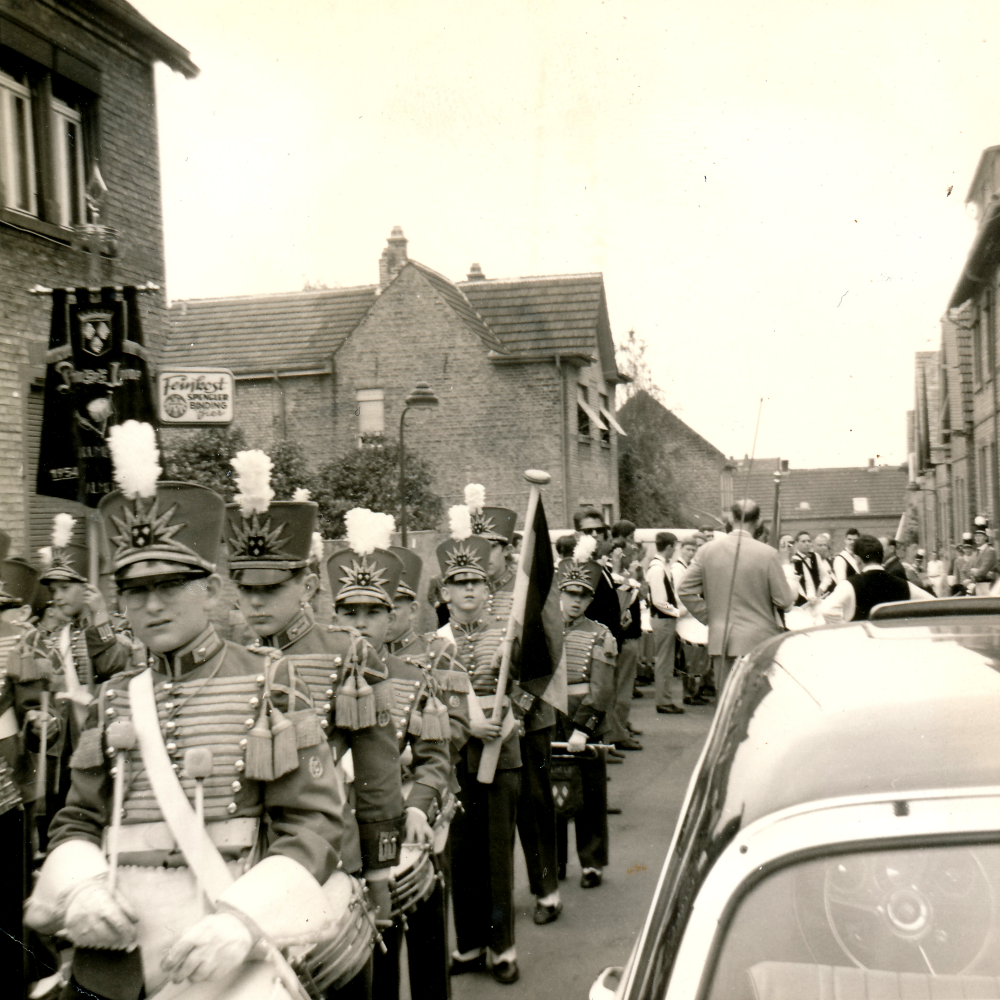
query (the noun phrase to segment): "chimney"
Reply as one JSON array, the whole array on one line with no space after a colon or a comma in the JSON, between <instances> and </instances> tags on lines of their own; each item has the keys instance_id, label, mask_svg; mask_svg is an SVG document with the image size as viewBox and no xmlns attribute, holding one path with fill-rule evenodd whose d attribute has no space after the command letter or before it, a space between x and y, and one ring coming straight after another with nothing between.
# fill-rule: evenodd
<instances>
[{"instance_id":1,"label":"chimney","mask_svg":"<svg viewBox=\"0 0 1000 1000\"><path fill-rule=\"evenodd\" d=\"M472 263L467 277L467 281L485 281L486 277L483 272L479 263Z\"/></svg>"},{"instance_id":2,"label":"chimney","mask_svg":"<svg viewBox=\"0 0 1000 1000\"><path fill-rule=\"evenodd\" d=\"M874 458L869 458L868 461L868 469L873 470L875 467L875 462Z\"/></svg>"},{"instance_id":3,"label":"chimney","mask_svg":"<svg viewBox=\"0 0 1000 1000\"><path fill-rule=\"evenodd\" d=\"M387 246L382 252L379 264L379 283L382 289L392 282L408 261L407 248L408 241L405 237L401 226L394 226L387 241Z\"/></svg>"},{"instance_id":4,"label":"chimney","mask_svg":"<svg viewBox=\"0 0 1000 1000\"><path fill-rule=\"evenodd\" d=\"M781 459L781 470L783 473L789 471L789 460L785 459Z\"/></svg>"}]
</instances>

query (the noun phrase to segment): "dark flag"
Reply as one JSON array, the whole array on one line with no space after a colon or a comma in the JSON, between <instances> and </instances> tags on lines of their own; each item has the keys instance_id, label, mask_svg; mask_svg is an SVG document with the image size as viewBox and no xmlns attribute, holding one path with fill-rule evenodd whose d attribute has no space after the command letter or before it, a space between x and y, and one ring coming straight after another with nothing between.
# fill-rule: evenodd
<instances>
[{"instance_id":1,"label":"dark flag","mask_svg":"<svg viewBox=\"0 0 1000 1000\"><path fill-rule=\"evenodd\" d=\"M542 501L539 496L532 524L526 525L517 572L519 580L515 582L515 593L526 583L527 590L522 621L518 623L518 638L520 642L520 686L565 713L567 708L566 667L562 657L562 620L558 588L553 586L555 570L550 539Z\"/></svg>"},{"instance_id":2,"label":"dark flag","mask_svg":"<svg viewBox=\"0 0 1000 1000\"><path fill-rule=\"evenodd\" d=\"M85 287L71 293L54 288L43 419L36 489L37 494L78 501L95 508L102 497L114 489L107 438L110 427L131 419L157 425L147 352L144 346L135 287L126 287L119 298L114 288L105 287L93 298Z\"/></svg>"}]
</instances>

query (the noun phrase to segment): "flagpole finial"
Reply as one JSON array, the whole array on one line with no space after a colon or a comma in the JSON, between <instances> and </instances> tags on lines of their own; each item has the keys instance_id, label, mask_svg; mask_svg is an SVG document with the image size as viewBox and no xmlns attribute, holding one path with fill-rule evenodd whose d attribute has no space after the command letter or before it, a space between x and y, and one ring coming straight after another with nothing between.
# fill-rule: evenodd
<instances>
[{"instance_id":1,"label":"flagpole finial","mask_svg":"<svg viewBox=\"0 0 1000 1000\"><path fill-rule=\"evenodd\" d=\"M551 480L551 476L547 471L534 469L529 469L524 472L524 478L530 483L534 485L547 485Z\"/></svg>"}]
</instances>

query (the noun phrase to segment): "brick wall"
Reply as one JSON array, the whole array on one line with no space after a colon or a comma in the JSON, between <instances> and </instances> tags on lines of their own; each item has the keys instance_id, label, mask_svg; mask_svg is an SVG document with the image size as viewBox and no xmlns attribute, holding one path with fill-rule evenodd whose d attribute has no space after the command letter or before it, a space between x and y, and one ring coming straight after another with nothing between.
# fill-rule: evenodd
<instances>
[{"instance_id":1,"label":"brick wall","mask_svg":"<svg viewBox=\"0 0 1000 1000\"><path fill-rule=\"evenodd\" d=\"M104 205L102 221L119 228L120 249L109 278L116 283L164 282L163 244L153 72L149 60L110 35L84 27L67 6L30 0L0 0L0 13L102 70L102 92L99 104L100 167L109 191ZM48 336L50 305L46 298L29 296L26 289L37 283L52 286L87 284L90 258L62 242L0 224L0 526L13 536L12 552L21 551L25 543L28 457L25 429L26 402L32 382L44 378L43 358ZM164 326L163 291L142 297L142 317L147 343L157 349Z\"/></svg>"}]
</instances>

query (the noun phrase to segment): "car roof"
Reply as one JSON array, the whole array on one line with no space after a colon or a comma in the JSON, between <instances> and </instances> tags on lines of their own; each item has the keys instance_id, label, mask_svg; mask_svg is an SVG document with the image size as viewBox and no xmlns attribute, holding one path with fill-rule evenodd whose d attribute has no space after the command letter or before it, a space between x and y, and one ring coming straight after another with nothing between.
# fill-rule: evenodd
<instances>
[{"instance_id":1,"label":"car roof","mask_svg":"<svg viewBox=\"0 0 1000 1000\"><path fill-rule=\"evenodd\" d=\"M741 673L735 699L727 706L724 743L712 769L721 812L716 814L716 828L736 821L739 827L778 810L816 800L849 795L884 794L905 798L907 792L942 788L1000 786L1000 615L867 622L789 633L761 648Z\"/></svg>"}]
</instances>

